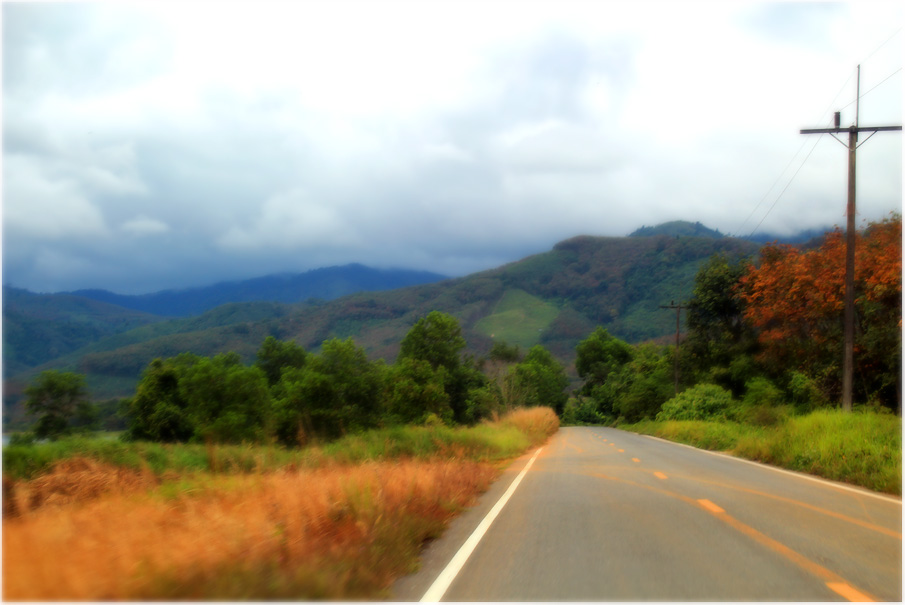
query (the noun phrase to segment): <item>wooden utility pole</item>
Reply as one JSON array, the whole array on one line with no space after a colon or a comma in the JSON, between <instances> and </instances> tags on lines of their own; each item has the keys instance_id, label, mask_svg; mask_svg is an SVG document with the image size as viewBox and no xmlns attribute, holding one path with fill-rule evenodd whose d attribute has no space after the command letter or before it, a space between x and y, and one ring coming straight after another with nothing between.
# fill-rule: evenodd
<instances>
[{"instance_id":1,"label":"wooden utility pole","mask_svg":"<svg viewBox=\"0 0 905 605\"><path fill-rule=\"evenodd\" d=\"M680 313L682 309L686 307L681 304L677 305L672 300L670 305L659 305L661 309L676 309L676 349L674 357L674 371L675 393L678 396L679 388L679 377L678 358L679 350L680 328Z\"/></svg>"},{"instance_id":2,"label":"wooden utility pole","mask_svg":"<svg viewBox=\"0 0 905 605\"><path fill-rule=\"evenodd\" d=\"M856 151L858 147L858 133L863 132L872 132L864 141L865 142L878 131L902 131L902 126L887 126L859 127L860 76L860 64L857 69L855 124L846 128L840 126L840 112L835 112L835 128L813 129L802 129L799 134L830 134L844 145L846 144L834 135L848 131L848 183L846 241L846 265L845 270L843 378L842 406L845 411L852 411L853 354L854 346L854 286L856 194Z\"/></svg>"}]
</instances>

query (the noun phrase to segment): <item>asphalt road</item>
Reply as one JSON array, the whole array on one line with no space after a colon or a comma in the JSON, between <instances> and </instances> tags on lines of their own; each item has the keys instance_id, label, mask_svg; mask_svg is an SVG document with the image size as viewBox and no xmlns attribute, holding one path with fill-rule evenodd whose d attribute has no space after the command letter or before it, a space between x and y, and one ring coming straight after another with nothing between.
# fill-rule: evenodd
<instances>
[{"instance_id":1,"label":"asphalt road","mask_svg":"<svg viewBox=\"0 0 905 605\"><path fill-rule=\"evenodd\" d=\"M532 460L535 450L518 459L477 503L453 522L447 532L424 550L421 570L396 582L391 600L498 601L635 601L789 601L902 600L902 500L614 429L569 427L561 429ZM496 515L486 532L476 531L492 510ZM510 497L501 507L501 498L508 490Z\"/></svg>"}]
</instances>

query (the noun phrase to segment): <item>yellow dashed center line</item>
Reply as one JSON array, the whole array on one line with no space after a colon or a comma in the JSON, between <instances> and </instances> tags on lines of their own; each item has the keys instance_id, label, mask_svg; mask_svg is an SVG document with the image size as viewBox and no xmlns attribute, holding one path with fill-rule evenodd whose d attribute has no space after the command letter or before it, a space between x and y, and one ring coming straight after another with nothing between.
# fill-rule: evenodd
<instances>
[{"instance_id":1,"label":"yellow dashed center line","mask_svg":"<svg viewBox=\"0 0 905 605\"><path fill-rule=\"evenodd\" d=\"M626 451L623 449L618 449L619 454L620 453L624 453Z\"/></svg>"},{"instance_id":2,"label":"yellow dashed center line","mask_svg":"<svg viewBox=\"0 0 905 605\"><path fill-rule=\"evenodd\" d=\"M827 586L832 590L839 594L844 598L852 602L873 602L873 600L849 585L845 583L833 582L828 582Z\"/></svg>"},{"instance_id":3,"label":"yellow dashed center line","mask_svg":"<svg viewBox=\"0 0 905 605\"><path fill-rule=\"evenodd\" d=\"M640 463L640 459L636 458L632 458L633 461L637 463Z\"/></svg>"},{"instance_id":4,"label":"yellow dashed center line","mask_svg":"<svg viewBox=\"0 0 905 605\"><path fill-rule=\"evenodd\" d=\"M701 499L696 502L709 511L717 514L719 518L738 531L786 558L803 569L823 580L826 586L849 601L872 602L876 599L858 590L850 585L840 576L788 547L729 515L721 508L708 500Z\"/></svg>"},{"instance_id":5,"label":"yellow dashed center line","mask_svg":"<svg viewBox=\"0 0 905 605\"><path fill-rule=\"evenodd\" d=\"M667 477L664 473L657 471L659 472L654 472L654 476L660 479L667 479Z\"/></svg>"},{"instance_id":6,"label":"yellow dashed center line","mask_svg":"<svg viewBox=\"0 0 905 605\"><path fill-rule=\"evenodd\" d=\"M705 508L713 513L718 514L725 513L725 511L721 508L712 502L708 500L704 499L699 499L698 502Z\"/></svg>"}]
</instances>

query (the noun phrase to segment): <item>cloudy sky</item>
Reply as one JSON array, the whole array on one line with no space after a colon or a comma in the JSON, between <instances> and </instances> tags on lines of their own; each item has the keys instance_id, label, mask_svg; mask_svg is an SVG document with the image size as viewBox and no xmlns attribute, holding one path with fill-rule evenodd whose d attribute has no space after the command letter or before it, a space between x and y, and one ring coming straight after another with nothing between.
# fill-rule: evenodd
<instances>
[{"instance_id":1,"label":"cloudy sky","mask_svg":"<svg viewBox=\"0 0 905 605\"><path fill-rule=\"evenodd\" d=\"M297 2L181 2L80 4L2 3L3 96L3 283L47 293L89 287L137 293L355 262L463 275L548 250L557 241L579 234L624 236L639 227L679 219L698 221L732 235L780 233L844 224L846 150L828 135L799 135L799 128L831 126L833 110L842 110L843 125L855 122L856 66L861 63L861 126L902 124L902 3L573 2L429 1L418 2L317 0ZM902 207L902 134L879 133L858 152L859 220L877 220Z\"/></svg>"}]
</instances>

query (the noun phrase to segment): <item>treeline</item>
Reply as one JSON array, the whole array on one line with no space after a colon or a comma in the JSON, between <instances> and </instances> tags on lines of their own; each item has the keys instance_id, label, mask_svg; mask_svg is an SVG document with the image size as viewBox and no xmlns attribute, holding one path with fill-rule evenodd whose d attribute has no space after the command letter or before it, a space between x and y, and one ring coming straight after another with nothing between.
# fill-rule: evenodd
<instances>
[{"instance_id":1,"label":"treeline","mask_svg":"<svg viewBox=\"0 0 905 605\"><path fill-rule=\"evenodd\" d=\"M501 411L522 406L544 405L554 408L565 423L632 423L644 419L691 419L722 418L761 424L773 424L786 415L834 406L841 399L844 244L841 231L827 233L821 245L805 250L774 244L763 246L758 259L716 253L697 273L692 298L687 303L687 334L679 348L652 344L629 345L600 327L576 346L576 370L583 383L570 399L565 391L569 383L563 367L544 346L535 346L523 358L519 349L497 341L487 356L477 360L464 353L466 344L456 318L435 310L418 321L404 337L395 364L370 360L353 339L324 341L317 355L292 342L266 337L252 365L244 365L236 352L207 357L187 353L154 361L145 369L134 396L122 402L120 413L127 423L126 439L170 442L278 442L291 447L385 425L434 423L470 425ZM901 216L870 224L858 237L856 265L856 328L854 391L857 404L881 411L901 411ZM83 376L52 371L43 373L27 391L26 409L38 417L33 434L38 437L53 437L96 426L99 413L87 400Z\"/></svg>"},{"instance_id":2,"label":"treeline","mask_svg":"<svg viewBox=\"0 0 905 605\"><path fill-rule=\"evenodd\" d=\"M324 341L318 354L308 352L294 342L265 338L252 365L244 365L236 352L204 357L189 353L152 361L145 370L133 397L122 401L120 412L129 423L124 439L164 442L251 443L276 442L289 446L299 446L373 428L405 424L472 424L508 409L544 404L564 411L568 381L564 367L543 347L535 346L522 358L518 349L499 342L485 359L477 360L463 353L467 346L456 318L436 311L420 319L403 338L397 362L371 361L353 339ZM38 418L34 428L35 438L54 438L91 427L90 420L98 414L87 401L83 375L50 371L42 373L27 392L26 409Z\"/></svg>"},{"instance_id":3,"label":"treeline","mask_svg":"<svg viewBox=\"0 0 905 605\"><path fill-rule=\"evenodd\" d=\"M713 255L697 274L692 298L687 304L687 336L678 349L647 344L631 346L600 328L577 346L576 370L585 383L563 417L566 422L634 422L644 419L730 419L770 425L789 413L803 413L837 405L841 397L842 379L844 267L845 243L842 231L828 232L819 246L806 250L771 243L762 248L758 259ZM857 237L855 298L857 317L853 390L855 403L874 410L901 413L901 215L868 225Z\"/></svg>"}]
</instances>

